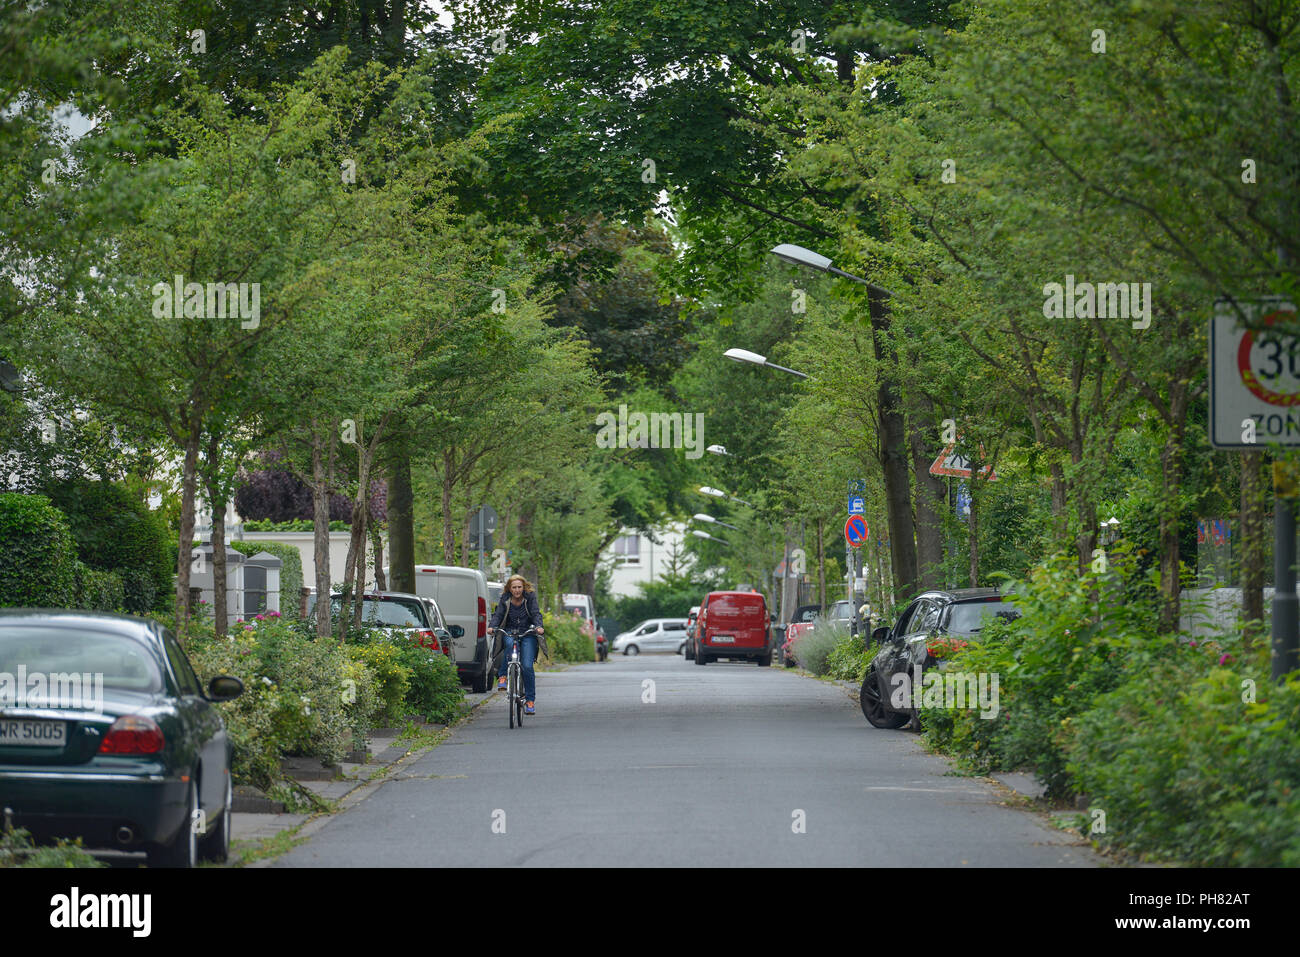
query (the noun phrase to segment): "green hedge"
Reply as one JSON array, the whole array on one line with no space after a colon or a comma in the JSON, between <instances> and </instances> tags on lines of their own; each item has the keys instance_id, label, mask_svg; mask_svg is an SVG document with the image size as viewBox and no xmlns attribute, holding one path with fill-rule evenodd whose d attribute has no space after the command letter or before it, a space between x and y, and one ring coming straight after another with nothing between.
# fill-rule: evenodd
<instances>
[{"instance_id":1,"label":"green hedge","mask_svg":"<svg viewBox=\"0 0 1300 957\"><path fill-rule=\"evenodd\" d=\"M76 479L50 485L43 491L64 515L76 543L78 558L94 570L118 572L124 595L117 607L139 614L158 609L160 599L173 589L175 558L173 536L161 515L152 511L125 487L109 482Z\"/></svg>"},{"instance_id":2,"label":"green hedge","mask_svg":"<svg viewBox=\"0 0 1300 957\"><path fill-rule=\"evenodd\" d=\"M98 570L78 561L76 565L76 577L75 596L72 607L89 610L108 612L122 612L125 606L123 579L117 572Z\"/></svg>"},{"instance_id":3,"label":"green hedge","mask_svg":"<svg viewBox=\"0 0 1300 957\"><path fill-rule=\"evenodd\" d=\"M282 542L270 542L250 540L240 540L229 543L231 548L247 556L264 551L280 559L282 563L280 582L280 616L293 619L298 617L300 596L304 581L301 553L296 546Z\"/></svg>"},{"instance_id":4,"label":"green hedge","mask_svg":"<svg viewBox=\"0 0 1300 957\"><path fill-rule=\"evenodd\" d=\"M0 606L67 608L76 600L76 545L64 516L45 496L14 493L0 493Z\"/></svg>"}]
</instances>

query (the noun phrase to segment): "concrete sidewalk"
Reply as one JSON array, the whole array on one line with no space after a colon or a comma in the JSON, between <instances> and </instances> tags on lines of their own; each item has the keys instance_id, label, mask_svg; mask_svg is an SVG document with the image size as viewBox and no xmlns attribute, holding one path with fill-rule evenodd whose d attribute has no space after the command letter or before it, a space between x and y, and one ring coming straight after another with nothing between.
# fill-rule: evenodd
<instances>
[{"instance_id":1,"label":"concrete sidewalk","mask_svg":"<svg viewBox=\"0 0 1300 957\"><path fill-rule=\"evenodd\" d=\"M384 770L401 762L419 745L412 742L399 742L400 733L391 728L371 733L367 740L368 760L364 763L341 763L338 777L330 780L303 780L298 783L320 797L335 803L340 811L352 806L371 793L385 780ZM227 866L240 866L248 853L260 849L262 842L281 833L301 828L296 836L308 836L331 815L315 813L233 812L232 817L232 840L230 856ZM466 716L490 699L496 688L483 694L465 693ZM267 858L247 863L248 867L261 867L271 863Z\"/></svg>"}]
</instances>

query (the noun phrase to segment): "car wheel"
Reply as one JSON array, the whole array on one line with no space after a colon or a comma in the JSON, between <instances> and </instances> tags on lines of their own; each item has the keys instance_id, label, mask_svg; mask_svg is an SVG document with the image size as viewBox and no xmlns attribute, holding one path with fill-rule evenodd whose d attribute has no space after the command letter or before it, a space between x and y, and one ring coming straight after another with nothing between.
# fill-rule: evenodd
<instances>
[{"instance_id":1,"label":"car wheel","mask_svg":"<svg viewBox=\"0 0 1300 957\"><path fill-rule=\"evenodd\" d=\"M484 693L488 691L491 677L490 670L491 660L485 662L481 673L474 675L471 679L471 691L474 693Z\"/></svg>"},{"instance_id":2,"label":"car wheel","mask_svg":"<svg viewBox=\"0 0 1300 957\"><path fill-rule=\"evenodd\" d=\"M860 692L860 705L865 718L875 728L892 730L902 728L910 719L910 715L889 711L880 695L875 667L871 664L867 669Z\"/></svg>"},{"instance_id":3,"label":"car wheel","mask_svg":"<svg viewBox=\"0 0 1300 957\"><path fill-rule=\"evenodd\" d=\"M634 644L628 646L625 650L624 655L639 655L639 648Z\"/></svg>"},{"instance_id":4,"label":"car wheel","mask_svg":"<svg viewBox=\"0 0 1300 957\"><path fill-rule=\"evenodd\" d=\"M759 667L766 667L771 665L771 651L766 651L760 653L757 659L757 663Z\"/></svg>"},{"instance_id":5,"label":"car wheel","mask_svg":"<svg viewBox=\"0 0 1300 957\"><path fill-rule=\"evenodd\" d=\"M684 655L685 651L685 643L684 643L678 647L676 654L680 655Z\"/></svg>"},{"instance_id":6,"label":"car wheel","mask_svg":"<svg viewBox=\"0 0 1300 957\"><path fill-rule=\"evenodd\" d=\"M707 664L708 656L703 651L702 649L696 649L695 663L700 666Z\"/></svg>"},{"instance_id":7,"label":"car wheel","mask_svg":"<svg viewBox=\"0 0 1300 957\"><path fill-rule=\"evenodd\" d=\"M230 843L233 795L233 787L231 776L227 773L223 811L216 825L209 835L200 840L199 855L205 860L222 863L228 859Z\"/></svg>"},{"instance_id":8,"label":"car wheel","mask_svg":"<svg viewBox=\"0 0 1300 957\"><path fill-rule=\"evenodd\" d=\"M156 868L192 868L196 866L198 854L198 838L194 830L195 814L199 810L196 779L191 775L185 820L169 845L156 845L147 852L149 866Z\"/></svg>"}]
</instances>

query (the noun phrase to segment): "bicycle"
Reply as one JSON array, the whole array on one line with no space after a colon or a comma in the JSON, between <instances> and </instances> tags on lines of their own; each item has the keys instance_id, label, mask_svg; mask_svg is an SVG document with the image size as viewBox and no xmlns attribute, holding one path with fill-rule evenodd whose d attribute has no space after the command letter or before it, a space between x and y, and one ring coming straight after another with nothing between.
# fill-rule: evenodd
<instances>
[{"instance_id":1,"label":"bicycle","mask_svg":"<svg viewBox=\"0 0 1300 957\"><path fill-rule=\"evenodd\" d=\"M511 653L507 669L507 700L510 728L522 727L525 710L525 699L522 680L522 666L520 656L520 639L536 633L535 628L531 628L520 634L508 633L500 629L500 633L514 639L511 648Z\"/></svg>"}]
</instances>

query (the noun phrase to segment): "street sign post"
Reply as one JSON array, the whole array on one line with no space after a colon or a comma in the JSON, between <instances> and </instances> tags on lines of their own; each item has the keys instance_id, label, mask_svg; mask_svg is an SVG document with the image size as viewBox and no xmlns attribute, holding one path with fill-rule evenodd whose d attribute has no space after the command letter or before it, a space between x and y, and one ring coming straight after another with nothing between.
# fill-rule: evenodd
<instances>
[{"instance_id":1,"label":"street sign post","mask_svg":"<svg viewBox=\"0 0 1300 957\"><path fill-rule=\"evenodd\" d=\"M478 570L486 575L487 568L485 560L485 553L493 551L492 533L497 529L498 515L492 507L486 504L478 507L471 520L472 536L478 552Z\"/></svg>"},{"instance_id":2,"label":"street sign post","mask_svg":"<svg viewBox=\"0 0 1300 957\"><path fill-rule=\"evenodd\" d=\"M1209 331L1210 444L1220 449L1251 449L1266 444L1300 447L1300 339L1271 333L1267 328L1282 323L1296 329L1296 304L1283 297L1266 296L1250 300L1218 299ZM1252 325L1265 328L1250 329L1241 323L1243 318Z\"/></svg>"},{"instance_id":3,"label":"street sign post","mask_svg":"<svg viewBox=\"0 0 1300 957\"><path fill-rule=\"evenodd\" d=\"M861 515L853 515L848 518L845 527L845 537L848 544L855 548L859 547L868 540L869 532L867 523Z\"/></svg>"}]
</instances>

